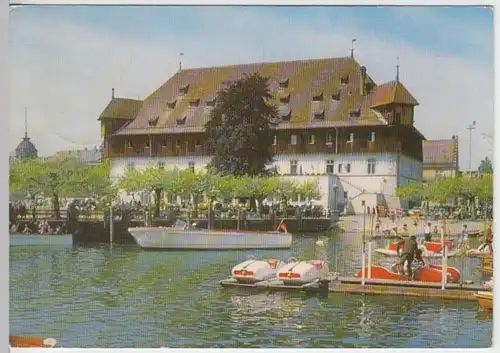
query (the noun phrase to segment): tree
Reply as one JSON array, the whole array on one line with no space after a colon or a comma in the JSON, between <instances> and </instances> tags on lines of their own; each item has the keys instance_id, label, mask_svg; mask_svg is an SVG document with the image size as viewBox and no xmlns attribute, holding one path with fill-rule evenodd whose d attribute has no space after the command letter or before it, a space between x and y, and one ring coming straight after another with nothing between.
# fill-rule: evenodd
<instances>
[{"instance_id":1,"label":"tree","mask_svg":"<svg viewBox=\"0 0 500 353\"><path fill-rule=\"evenodd\" d=\"M482 160L478 168L479 173L493 173L493 166L491 161L488 157L484 157L486 158Z\"/></svg>"},{"instance_id":2,"label":"tree","mask_svg":"<svg viewBox=\"0 0 500 353\"><path fill-rule=\"evenodd\" d=\"M257 74L251 74L231 83L217 94L215 107L211 112L209 121L205 125L205 130L208 137L207 144L208 153L213 156L209 167L214 173L227 174L238 176L246 175L255 176L267 173L266 167L273 159L274 154L270 148L273 142L274 134L272 127L276 124L278 117L277 108L269 102L273 97L268 86L268 78L264 78Z\"/></svg>"},{"instance_id":3,"label":"tree","mask_svg":"<svg viewBox=\"0 0 500 353\"><path fill-rule=\"evenodd\" d=\"M62 196L81 196L85 189L85 184L83 181L89 171L89 166L83 163L80 159L72 157L56 157L32 159L11 162L9 167L10 171L10 188L11 192L24 192L33 201L41 195L50 197L54 213L55 219L60 219L60 211L59 198ZM94 182L99 181L93 178Z\"/></svg>"},{"instance_id":4,"label":"tree","mask_svg":"<svg viewBox=\"0 0 500 353\"><path fill-rule=\"evenodd\" d=\"M176 184L178 180L179 171L175 170L168 170L151 165L142 170L132 169L128 169L120 180L118 187L126 191L130 192L149 191L153 192L155 208L154 211L154 216L159 218L161 200L163 193L167 194L175 192L181 187Z\"/></svg>"}]
</instances>

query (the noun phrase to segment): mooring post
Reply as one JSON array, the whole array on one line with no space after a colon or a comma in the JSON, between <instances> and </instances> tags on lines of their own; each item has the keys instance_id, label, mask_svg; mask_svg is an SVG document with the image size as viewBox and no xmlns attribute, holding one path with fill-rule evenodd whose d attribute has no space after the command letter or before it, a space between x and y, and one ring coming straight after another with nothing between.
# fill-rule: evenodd
<instances>
[{"instance_id":1,"label":"mooring post","mask_svg":"<svg viewBox=\"0 0 500 353\"><path fill-rule=\"evenodd\" d=\"M111 205L110 207L110 211L109 215L110 221L110 245L114 244L113 243L114 224L114 222L113 208Z\"/></svg>"},{"instance_id":2,"label":"mooring post","mask_svg":"<svg viewBox=\"0 0 500 353\"><path fill-rule=\"evenodd\" d=\"M362 240L363 244L362 251L362 284L364 287L365 283L365 275L366 277L365 270L365 260L366 262L365 255L365 251L366 231L366 221L365 223L366 217L366 211L365 202L363 199L361 203L362 204L363 212L363 235Z\"/></svg>"},{"instance_id":3,"label":"mooring post","mask_svg":"<svg viewBox=\"0 0 500 353\"><path fill-rule=\"evenodd\" d=\"M446 249L444 245L445 237L445 232L444 225L445 227L444 220L443 219L443 224L441 228L441 242L442 262L442 270L441 289L443 290L445 289L446 273L444 267L445 267L445 263L446 259L445 260L446 254L445 248Z\"/></svg>"},{"instance_id":4,"label":"mooring post","mask_svg":"<svg viewBox=\"0 0 500 353\"><path fill-rule=\"evenodd\" d=\"M240 228L240 209L238 204L237 219L237 229L239 232Z\"/></svg>"},{"instance_id":5,"label":"mooring post","mask_svg":"<svg viewBox=\"0 0 500 353\"><path fill-rule=\"evenodd\" d=\"M368 279L371 279L371 274L372 256L372 242L371 239L368 243L368 276L367 274Z\"/></svg>"}]
</instances>

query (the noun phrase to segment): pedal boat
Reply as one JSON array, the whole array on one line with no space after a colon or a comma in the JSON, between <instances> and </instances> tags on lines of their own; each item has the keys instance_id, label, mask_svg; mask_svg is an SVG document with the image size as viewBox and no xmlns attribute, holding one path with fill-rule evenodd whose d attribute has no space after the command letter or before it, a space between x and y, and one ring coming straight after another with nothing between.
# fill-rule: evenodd
<instances>
[{"instance_id":1,"label":"pedal boat","mask_svg":"<svg viewBox=\"0 0 500 353\"><path fill-rule=\"evenodd\" d=\"M441 251L442 247L441 242L428 242L424 241L423 243L418 246L421 251L422 249L422 258L437 258L442 256ZM397 243L391 243L385 248L378 248L374 250L377 253L387 256L397 256ZM453 248L455 244L453 241L445 241L444 244L449 248ZM456 256L456 251L448 251L448 257L452 257Z\"/></svg>"},{"instance_id":2,"label":"pedal boat","mask_svg":"<svg viewBox=\"0 0 500 353\"><path fill-rule=\"evenodd\" d=\"M51 348L55 347L57 341L53 338L45 338L45 339L33 337L17 336L13 335L9 335L9 343L10 347L17 348Z\"/></svg>"},{"instance_id":3,"label":"pedal boat","mask_svg":"<svg viewBox=\"0 0 500 353\"><path fill-rule=\"evenodd\" d=\"M280 268L277 274L277 279L281 280L284 285L300 285L312 282L318 280L326 279L329 270L327 262L322 260L298 261L296 258L289 259L287 264Z\"/></svg>"},{"instance_id":4,"label":"pedal boat","mask_svg":"<svg viewBox=\"0 0 500 353\"><path fill-rule=\"evenodd\" d=\"M422 265L413 265L413 279L411 280L417 281L435 283L440 283L442 280L442 266L429 264ZM399 264L392 264L393 270L392 271L382 266L374 265L371 266L371 279L394 280L409 281L408 275L399 273L397 271ZM460 271L453 267L448 266L447 271L447 283L455 283L460 281ZM355 277L362 277L362 269L359 272L355 274ZM365 279L368 275L368 265L365 268ZM406 264L405 266L405 272L406 270Z\"/></svg>"},{"instance_id":5,"label":"pedal boat","mask_svg":"<svg viewBox=\"0 0 500 353\"><path fill-rule=\"evenodd\" d=\"M480 305L484 310L493 310L493 292L485 291L480 291L475 294L476 299L477 298Z\"/></svg>"},{"instance_id":6,"label":"pedal boat","mask_svg":"<svg viewBox=\"0 0 500 353\"><path fill-rule=\"evenodd\" d=\"M254 283L271 279L275 279L278 271L281 268L285 265L285 262L277 259L272 258L265 260L261 260L253 258L249 258L249 259L233 267L231 274L234 279L241 283Z\"/></svg>"}]
</instances>

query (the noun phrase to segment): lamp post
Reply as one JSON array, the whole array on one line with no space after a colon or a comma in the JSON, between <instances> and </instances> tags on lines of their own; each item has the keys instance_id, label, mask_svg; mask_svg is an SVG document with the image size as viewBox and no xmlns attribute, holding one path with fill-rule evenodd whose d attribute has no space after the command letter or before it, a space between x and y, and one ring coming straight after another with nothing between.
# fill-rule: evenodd
<instances>
[{"instance_id":1,"label":"lamp post","mask_svg":"<svg viewBox=\"0 0 500 353\"><path fill-rule=\"evenodd\" d=\"M365 258L366 254L365 249L365 243L366 239L365 238L366 234L365 233L365 218L366 216L365 203L366 205L365 200L362 200L361 204L363 209L363 235L362 240L363 244L362 253L362 285L366 284L365 283Z\"/></svg>"},{"instance_id":2,"label":"lamp post","mask_svg":"<svg viewBox=\"0 0 500 353\"><path fill-rule=\"evenodd\" d=\"M471 157L472 155L472 129L473 131L476 127L476 121L473 121L472 124L468 125L467 128L469 131L469 137L470 135L469 142L469 177L472 177Z\"/></svg>"}]
</instances>

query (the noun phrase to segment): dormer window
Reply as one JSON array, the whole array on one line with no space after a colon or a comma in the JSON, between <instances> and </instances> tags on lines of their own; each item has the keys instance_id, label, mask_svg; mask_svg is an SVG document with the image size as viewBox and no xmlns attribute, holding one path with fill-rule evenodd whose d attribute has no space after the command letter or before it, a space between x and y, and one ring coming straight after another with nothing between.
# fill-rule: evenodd
<instances>
[{"instance_id":1,"label":"dormer window","mask_svg":"<svg viewBox=\"0 0 500 353\"><path fill-rule=\"evenodd\" d=\"M187 84L185 85L180 87L179 90L179 94L184 95L188 93L189 89L189 84Z\"/></svg>"},{"instance_id":2,"label":"dormer window","mask_svg":"<svg viewBox=\"0 0 500 353\"><path fill-rule=\"evenodd\" d=\"M324 109L320 109L322 110L318 110L313 113L313 115L314 119L319 120L324 120L325 116L325 113Z\"/></svg>"},{"instance_id":3,"label":"dormer window","mask_svg":"<svg viewBox=\"0 0 500 353\"><path fill-rule=\"evenodd\" d=\"M151 127L152 127L156 126L159 119L159 116L153 116L155 117L151 117L148 121L148 125Z\"/></svg>"},{"instance_id":4,"label":"dormer window","mask_svg":"<svg viewBox=\"0 0 500 353\"><path fill-rule=\"evenodd\" d=\"M191 100L190 99L189 106L192 107L197 107L199 106L200 100L199 98Z\"/></svg>"},{"instance_id":5,"label":"dormer window","mask_svg":"<svg viewBox=\"0 0 500 353\"><path fill-rule=\"evenodd\" d=\"M177 125L185 125L187 118L187 116L182 117L184 118L180 118L176 119Z\"/></svg>"},{"instance_id":6,"label":"dormer window","mask_svg":"<svg viewBox=\"0 0 500 353\"><path fill-rule=\"evenodd\" d=\"M281 103L285 103L285 104L290 102L290 93L286 94L280 95L279 99Z\"/></svg>"},{"instance_id":7,"label":"dormer window","mask_svg":"<svg viewBox=\"0 0 500 353\"><path fill-rule=\"evenodd\" d=\"M340 95L340 91L339 89L336 93L332 94L332 100L335 101L339 101L341 100Z\"/></svg>"},{"instance_id":8,"label":"dormer window","mask_svg":"<svg viewBox=\"0 0 500 353\"><path fill-rule=\"evenodd\" d=\"M349 75L343 77L342 76L340 80L342 85L345 85L349 83Z\"/></svg>"},{"instance_id":9,"label":"dormer window","mask_svg":"<svg viewBox=\"0 0 500 353\"><path fill-rule=\"evenodd\" d=\"M278 108L278 112L281 119L286 121L290 121L291 117L291 109L286 106L282 106Z\"/></svg>"},{"instance_id":10,"label":"dormer window","mask_svg":"<svg viewBox=\"0 0 500 353\"><path fill-rule=\"evenodd\" d=\"M332 133L328 133L326 137L326 144L328 145L332 145L333 143L333 135Z\"/></svg>"},{"instance_id":11,"label":"dormer window","mask_svg":"<svg viewBox=\"0 0 500 353\"><path fill-rule=\"evenodd\" d=\"M167 102L167 105L169 109L174 109L176 105L177 100L172 100L174 101Z\"/></svg>"},{"instance_id":12,"label":"dormer window","mask_svg":"<svg viewBox=\"0 0 500 353\"><path fill-rule=\"evenodd\" d=\"M279 80L279 87L282 88L287 88L289 83L289 78L283 78Z\"/></svg>"},{"instance_id":13,"label":"dormer window","mask_svg":"<svg viewBox=\"0 0 500 353\"><path fill-rule=\"evenodd\" d=\"M313 95L313 101L316 102L323 101L323 92L319 92Z\"/></svg>"},{"instance_id":14,"label":"dormer window","mask_svg":"<svg viewBox=\"0 0 500 353\"><path fill-rule=\"evenodd\" d=\"M357 108L359 109L354 109L349 111L349 116L352 118L359 118L361 114L361 107Z\"/></svg>"}]
</instances>

